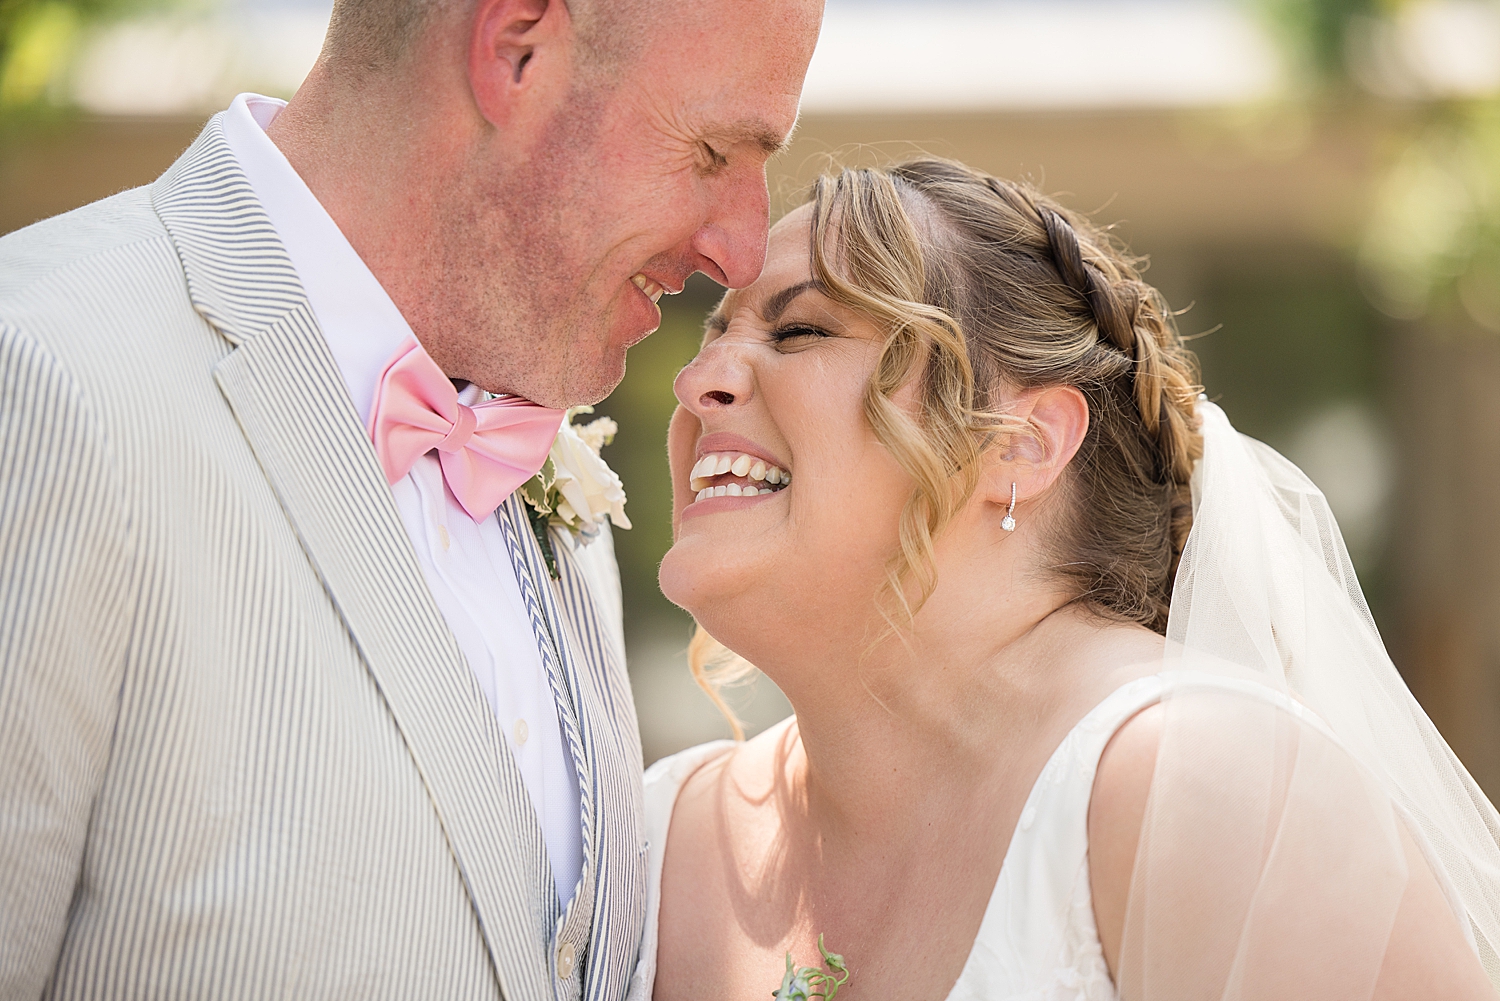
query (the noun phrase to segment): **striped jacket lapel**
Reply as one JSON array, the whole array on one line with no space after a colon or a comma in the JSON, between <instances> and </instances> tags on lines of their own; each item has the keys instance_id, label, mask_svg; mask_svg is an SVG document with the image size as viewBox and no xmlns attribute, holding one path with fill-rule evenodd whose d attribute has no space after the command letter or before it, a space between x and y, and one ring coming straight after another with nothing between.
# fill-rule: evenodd
<instances>
[{"instance_id":1,"label":"striped jacket lapel","mask_svg":"<svg viewBox=\"0 0 1500 1001\"><path fill-rule=\"evenodd\" d=\"M503 993L510 1001L549 998L546 901L553 893L540 829L522 781L490 711L426 585L397 510L289 259L228 147L216 118L152 191L153 205L178 247L194 306L234 347L214 371L217 381L390 709L431 797L472 900Z\"/></svg>"},{"instance_id":2,"label":"striped jacket lapel","mask_svg":"<svg viewBox=\"0 0 1500 1001\"><path fill-rule=\"evenodd\" d=\"M552 586L575 669L583 712L584 740L594 763L591 777L597 806L594 911L585 997L590 1001L618 1001L623 998L636 963L645 920L646 848L643 815L642 756L638 726L628 677L594 599L589 582L560 533L554 532L554 547L558 556L559 579Z\"/></svg>"},{"instance_id":3,"label":"striped jacket lapel","mask_svg":"<svg viewBox=\"0 0 1500 1001\"><path fill-rule=\"evenodd\" d=\"M562 935L588 933L587 969L583 995L587 1001L618 1001L623 997L637 958L645 917L645 855L641 751L633 700L625 671L593 597L587 578L572 555L573 542L564 531L553 528L551 535L559 576L551 581L522 503L513 497L500 512L524 573L523 589L536 594L553 642L556 659L577 710L577 730L586 767L580 779L585 821L585 875L583 885L562 920ZM591 917L593 927L581 924Z\"/></svg>"},{"instance_id":4,"label":"striped jacket lapel","mask_svg":"<svg viewBox=\"0 0 1500 1001\"><path fill-rule=\"evenodd\" d=\"M556 610L541 582L546 579L543 557L530 526L529 516L519 493L513 494L496 513L540 654L543 667L551 685L564 740L574 764L579 782L581 839L584 864L580 884L567 910L554 921L559 939L582 942L587 915L578 902L590 900L594 883L595 796L590 776L593 768L592 756L584 741L577 690Z\"/></svg>"}]
</instances>

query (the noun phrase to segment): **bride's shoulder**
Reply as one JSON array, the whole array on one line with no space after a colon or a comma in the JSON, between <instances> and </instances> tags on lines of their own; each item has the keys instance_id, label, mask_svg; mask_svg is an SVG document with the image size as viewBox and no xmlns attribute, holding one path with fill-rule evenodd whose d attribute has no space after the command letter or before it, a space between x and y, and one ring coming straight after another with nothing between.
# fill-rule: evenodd
<instances>
[{"instance_id":1,"label":"bride's shoulder","mask_svg":"<svg viewBox=\"0 0 1500 1001\"><path fill-rule=\"evenodd\" d=\"M715 740L690 747L659 759L645 770L644 782L647 789L666 787L678 788L707 763L733 753L737 743L730 740Z\"/></svg>"},{"instance_id":2,"label":"bride's shoulder","mask_svg":"<svg viewBox=\"0 0 1500 1001\"><path fill-rule=\"evenodd\" d=\"M1260 840L1244 838L1244 831L1274 829L1295 796L1301 802L1346 800L1350 789L1374 803L1378 798L1361 769L1323 722L1291 696L1256 681L1228 674L1163 673L1161 699L1131 716L1115 731L1097 762L1088 813L1088 848L1093 900L1101 940L1112 963L1116 954L1144 829L1152 831L1154 852L1170 851L1183 880L1196 878L1191 860L1208 860L1227 865L1231 856L1247 870L1259 862Z\"/></svg>"},{"instance_id":3,"label":"bride's shoulder","mask_svg":"<svg viewBox=\"0 0 1500 1001\"><path fill-rule=\"evenodd\" d=\"M717 740L698 745L658 760L646 771L644 779L648 810L665 808L669 811L681 803L688 803L712 796L726 778L733 778L736 789L752 789L768 785L776 771L778 760L783 760L789 734L794 733L794 718L790 717L747 741Z\"/></svg>"},{"instance_id":4,"label":"bride's shoulder","mask_svg":"<svg viewBox=\"0 0 1500 1001\"><path fill-rule=\"evenodd\" d=\"M704 767L715 767L717 763L734 754L737 744L730 740L717 740L691 747L658 760L644 772L644 803L649 828L660 827L664 832L685 789Z\"/></svg>"},{"instance_id":5,"label":"bride's shoulder","mask_svg":"<svg viewBox=\"0 0 1500 1001\"><path fill-rule=\"evenodd\" d=\"M1367 962L1383 983L1409 985L1410 996L1493 997L1467 936L1462 901L1434 867L1434 857L1375 775L1358 761L1330 727L1292 695L1242 677L1186 674L1163 677L1163 700L1133 716L1117 730L1098 762L1088 817L1089 876L1097 930L1110 970L1120 971L1122 942L1143 950L1149 937L1153 968L1190 969L1221 979L1239 954L1223 944L1250 943L1256 957L1243 968L1275 972L1279 982L1316 982L1329 971ZM1322 934L1306 937L1303 930L1339 928L1338 943ZM1161 920L1168 914L1193 914L1192 922Z\"/></svg>"},{"instance_id":6,"label":"bride's shoulder","mask_svg":"<svg viewBox=\"0 0 1500 1001\"><path fill-rule=\"evenodd\" d=\"M1283 767L1300 745L1317 742L1332 761L1342 761L1344 767L1331 770L1352 779L1357 769L1325 724L1293 697L1253 679L1233 674L1167 671L1160 675L1160 698L1129 717L1116 729L1099 758L1092 790L1089 815L1091 856L1108 855L1113 842L1120 842L1125 865L1133 861L1135 842L1150 796L1164 774L1174 778L1170 788L1156 788L1157 797L1172 797L1191 787L1195 797L1223 798L1225 807L1240 796L1241 783L1264 781L1267 771ZM1183 781L1197 776L1204 784Z\"/></svg>"}]
</instances>

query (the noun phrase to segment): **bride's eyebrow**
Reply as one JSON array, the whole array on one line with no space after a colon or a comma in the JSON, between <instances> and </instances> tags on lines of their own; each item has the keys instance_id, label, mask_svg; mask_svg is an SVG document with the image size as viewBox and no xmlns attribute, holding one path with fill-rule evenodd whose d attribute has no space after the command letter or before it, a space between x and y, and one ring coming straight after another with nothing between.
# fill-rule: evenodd
<instances>
[{"instance_id":1,"label":"bride's eyebrow","mask_svg":"<svg viewBox=\"0 0 1500 1001\"><path fill-rule=\"evenodd\" d=\"M794 300L804 292L813 291L826 294L827 288L821 283L813 278L788 287L777 292L767 298L761 315L766 322L774 323Z\"/></svg>"},{"instance_id":2,"label":"bride's eyebrow","mask_svg":"<svg viewBox=\"0 0 1500 1001\"><path fill-rule=\"evenodd\" d=\"M785 288L769 296L762 311L762 318L765 322L774 323L795 299L804 292L813 291L826 294L826 286L813 278ZM734 311L732 300L737 299L738 289L730 293L717 311L710 315L705 322L706 333L722 334L727 330L728 322L727 315Z\"/></svg>"}]
</instances>

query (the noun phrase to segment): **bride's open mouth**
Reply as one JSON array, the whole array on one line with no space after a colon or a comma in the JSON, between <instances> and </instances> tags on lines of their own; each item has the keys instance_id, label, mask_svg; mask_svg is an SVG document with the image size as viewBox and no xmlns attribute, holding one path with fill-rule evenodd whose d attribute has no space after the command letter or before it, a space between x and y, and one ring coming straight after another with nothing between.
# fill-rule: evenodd
<instances>
[{"instance_id":1,"label":"bride's open mouth","mask_svg":"<svg viewBox=\"0 0 1500 1001\"><path fill-rule=\"evenodd\" d=\"M696 493L695 502L721 497L758 497L776 493L790 486L791 472L758 457L740 452L713 452L701 457L690 472L690 487Z\"/></svg>"}]
</instances>

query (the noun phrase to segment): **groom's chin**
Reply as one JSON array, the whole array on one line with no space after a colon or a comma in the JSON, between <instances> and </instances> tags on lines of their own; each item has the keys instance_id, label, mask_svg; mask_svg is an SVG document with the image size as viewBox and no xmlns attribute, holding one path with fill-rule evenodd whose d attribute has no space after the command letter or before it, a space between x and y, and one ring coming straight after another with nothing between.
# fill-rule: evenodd
<instances>
[{"instance_id":1,"label":"groom's chin","mask_svg":"<svg viewBox=\"0 0 1500 1001\"><path fill-rule=\"evenodd\" d=\"M610 325L610 344L619 344L628 349L643 340L658 329L662 320L661 308L630 281L626 281L614 300Z\"/></svg>"},{"instance_id":2,"label":"groom's chin","mask_svg":"<svg viewBox=\"0 0 1500 1001\"><path fill-rule=\"evenodd\" d=\"M626 369L625 348L612 345L593 345L585 350L578 350L578 345L564 357L553 360L545 372L539 372L526 391L519 392L532 402L557 409L596 404L608 397L623 379Z\"/></svg>"},{"instance_id":3,"label":"groom's chin","mask_svg":"<svg viewBox=\"0 0 1500 1001\"><path fill-rule=\"evenodd\" d=\"M625 374L625 359L622 351L618 356L612 355L602 360L594 367L569 373L567 389L563 401L554 405L561 409L573 406L597 404L604 400L618 387Z\"/></svg>"},{"instance_id":4,"label":"groom's chin","mask_svg":"<svg viewBox=\"0 0 1500 1001\"><path fill-rule=\"evenodd\" d=\"M625 327L617 321L610 331L608 341L598 347L593 357L575 357L560 380L565 384L564 401L547 405L562 407L599 403L611 394L623 380L627 371L627 351L656 331L654 327L648 330Z\"/></svg>"}]
</instances>

